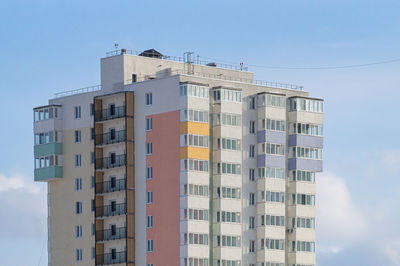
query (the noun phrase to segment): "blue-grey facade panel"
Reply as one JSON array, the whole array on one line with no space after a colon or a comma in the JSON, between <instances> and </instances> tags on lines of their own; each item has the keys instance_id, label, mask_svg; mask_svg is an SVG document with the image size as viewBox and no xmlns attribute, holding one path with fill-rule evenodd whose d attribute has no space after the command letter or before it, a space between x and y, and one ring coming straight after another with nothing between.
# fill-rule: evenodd
<instances>
[{"instance_id":1,"label":"blue-grey facade panel","mask_svg":"<svg viewBox=\"0 0 400 266\"><path fill-rule=\"evenodd\" d=\"M289 138L288 143L289 147L295 146L306 147L320 148L321 150L323 147L323 137L294 134L295 135L289 135Z\"/></svg>"},{"instance_id":2,"label":"blue-grey facade panel","mask_svg":"<svg viewBox=\"0 0 400 266\"><path fill-rule=\"evenodd\" d=\"M285 157L283 156L271 155L263 154L257 156L257 167L270 167L285 168Z\"/></svg>"},{"instance_id":3,"label":"blue-grey facade panel","mask_svg":"<svg viewBox=\"0 0 400 266\"><path fill-rule=\"evenodd\" d=\"M286 144L286 133L284 132L280 132L268 130L264 130L262 131L258 131L257 134L258 143L263 143L268 142L273 143Z\"/></svg>"},{"instance_id":4,"label":"blue-grey facade panel","mask_svg":"<svg viewBox=\"0 0 400 266\"><path fill-rule=\"evenodd\" d=\"M288 170L295 170L295 169L312 171L317 172L322 172L323 168L323 161L321 160L306 159L300 158L289 158L288 161Z\"/></svg>"}]
</instances>

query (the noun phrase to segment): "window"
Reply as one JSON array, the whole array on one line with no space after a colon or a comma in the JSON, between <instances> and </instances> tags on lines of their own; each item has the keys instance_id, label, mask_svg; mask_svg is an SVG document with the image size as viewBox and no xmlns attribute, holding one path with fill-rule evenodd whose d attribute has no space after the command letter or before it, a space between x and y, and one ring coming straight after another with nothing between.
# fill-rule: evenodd
<instances>
[{"instance_id":1,"label":"window","mask_svg":"<svg viewBox=\"0 0 400 266\"><path fill-rule=\"evenodd\" d=\"M48 108L34 109L34 121L36 122L40 121L45 120L56 118L58 117L58 107L46 107Z\"/></svg>"},{"instance_id":2,"label":"window","mask_svg":"<svg viewBox=\"0 0 400 266\"><path fill-rule=\"evenodd\" d=\"M225 259L221 260L217 260L218 264L216 265L221 266L226 266L230 265L231 266L239 266L243 265L241 263L241 261L228 260L224 260Z\"/></svg>"},{"instance_id":3,"label":"window","mask_svg":"<svg viewBox=\"0 0 400 266\"><path fill-rule=\"evenodd\" d=\"M255 217L254 216L250 216L249 219L249 229L255 229Z\"/></svg>"},{"instance_id":4,"label":"window","mask_svg":"<svg viewBox=\"0 0 400 266\"><path fill-rule=\"evenodd\" d=\"M95 138L95 133L94 128L91 128L91 140L94 140Z\"/></svg>"},{"instance_id":5,"label":"window","mask_svg":"<svg viewBox=\"0 0 400 266\"><path fill-rule=\"evenodd\" d=\"M241 164L229 163L224 162L220 163L217 163L217 174L236 174L240 175L241 173Z\"/></svg>"},{"instance_id":6,"label":"window","mask_svg":"<svg viewBox=\"0 0 400 266\"><path fill-rule=\"evenodd\" d=\"M146 145L146 155L151 155L153 150L152 143L153 142L147 142Z\"/></svg>"},{"instance_id":7,"label":"window","mask_svg":"<svg viewBox=\"0 0 400 266\"><path fill-rule=\"evenodd\" d=\"M147 194L147 204L149 204L153 203L153 192L152 191L148 191Z\"/></svg>"},{"instance_id":8,"label":"window","mask_svg":"<svg viewBox=\"0 0 400 266\"><path fill-rule=\"evenodd\" d=\"M286 100L285 96L269 94L264 94L263 96L262 94L260 98L261 102L261 106L267 106L278 107L282 108L286 107Z\"/></svg>"},{"instance_id":9,"label":"window","mask_svg":"<svg viewBox=\"0 0 400 266\"><path fill-rule=\"evenodd\" d=\"M219 149L236 151L240 151L241 149L241 140L238 139L222 138L217 139L218 150Z\"/></svg>"},{"instance_id":10,"label":"window","mask_svg":"<svg viewBox=\"0 0 400 266\"><path fill-rule=\"evenodd\" d=\"M207 185L198 185L192 184L186 185L185 183L184 188L184 194L186 195L203 196L208 196L209 193L208 192L209 189Z\"/></svg>"},{"instance_id":11,"label":"window","mask_svg":"<svg viewBox=\"0 0 400 266\"><path fill-rule=\"evenodd\" d=\"M254 158L255 156L255 145L250 145L249 148L249 156L250 158Z\"/></svg>"},{"instance_id":12,"label":"window","mask_svg":"<svg viewBox=\"0 0 400 266\"><path fill-rule=\"evenodd\" d=\"M220 187L217 187L216 190L218 199L219 198L225 198L236 199L240 199L241 197L241 192L240 188L221 187Z\"/></svg>"},{"instance_id":13,"label":"window","mask_svg":"<svg viewBox=\"0 0 400 266\"><path fill-rule=\"evenodd\" d=\"M209 115L208 111L202 110L198 110L188 109L186 110L181 110L181 121L190 121L195 122L208 123L209 121Z\"/></svg>"},{"instance_id":14,"label":"window","mask_svg":"<svg viewBox=\"0 0 400 266\"><path fill-rule=\"evenodd\" d=\"M255 181L255 169L249 169L249 180L251 181Z\"/></svg>"},{"instance_id":15,"label":"window","mask_svg":"<svg viewBox=\"0 0 400 266\"><path fill-rule=\"evenodd\" d=\"M95 199L92 199L91 202L91 211L94 212L95 210Z\"/></svg>"},{"instance_id":16,"label":"window","mask_svg":"<svg viewBox=\"0 0 400 266\"><path fill-rule=\"evenodd\" d=\"M152 118L146 118L146 129L147 131L151 131L152 129Z\"/></svg>"},{"instance_id":17,"label":"window","mask_svg":"<svg viewBox=\"0 0 400 266\"><path fill-rule=\"evenodd\" d=\"M271 249L280 250L284 250L284 240L282 239L267 239L269 238L265 239L265 249ZM262 248L263 250L263 245Z\"/></svg>"},{"instance_id":18,"label":"window","mask_svg":"<svg viewBox=\"0 0 400 266\"><path fill-rule=\"evenodd\" d=\"M290 101L290 107L289 111L302 111L319 113L323 113L323 101L321 100L314 100L303 98L299 98L295 97L297 98L291 98Z\"/></svg>"},{"instance_id":19,"label":"window","mask_svg":"<svg viewBox=\"0 0 400 266\"><path fill-rule=\"evenodd\" d=\"M255 205L255 194L253 193L249 193L249 204L250 206Z\"/></svg>"},{"instance_id":20,"label":"window","mask_svg":"<svg viewBox=\"0 0 400 266\"><path fill-rule=\"evenodd\" d=\"M95 112L94 104L92 102L90 105L90 115L93 116Z\"/></svg>"},{"instance_id":21,"label":"window","mask_svg":"<svg viewBox=\"0 0 400 266\"><path fill-rule=\"evenodd\" d=\"M76 261L82 261L82 249L76 249Z\"/></svg>"},{"instance_id":22,"label":"window","mask_svg":"<svg viewBox=\"0 0 400 266\"><path fill-rule=\"evenodd\" d=\"M137 80L137 75L136 74L132 74L132 83L135 83Z\"/></svg>"},{"instance_id":23,"label":"window","mask_svg":"<svg viewBox=\"0 0 400 266\"><path fill-rule=\"evenodd\" d=\"M181 160L181 170L184 171L195 171L208 172L208 161L203 160L189 159L183 159L185 160Z\"/></svg>"},{"instance_id":24,"label":"window","mask_svg":"<svg viewBox=\"0 0 400 266\"><path fill-rule=\"evenodd\" d=\"M254 253L255 251L255 241L254 240L250 240L249 247L249 251L250 253Z\"/></svg>"},{"instance_id":25,"label":"window","mask_svg":"<svg viewBox=\"0 0 400 266\"><path fill-rule=\"evenodd\" d=\"M214 123L214 125L219 126L217 125L235 126L240 126L241 124L241 116L236 114L220 113L222 114L215 114Z\"/></svg>"},{"instance_id":26,"label":"window","mask_svg":"<svg viewBox=\"0 0 400 266\"><path fill-rule=\"evenodd\" d=\"M217 244L218 246L229 247L240 247L241 245L241 237L239 236L232 236L220 235L222 236L217 236Z\"/></svg>"},{"instance_id":27,"label":"window","mask_svg":"<svg viewBox=\"0 0 400 266\"><path fill-rule=\"evenodd\" d=\"M77 106L75 107L74 108L74 118L76 119L80 119L81 117L81 106Z\"/></svg>"},{"instance_id":28,"label":"window","mask_svg":"<svg viewBox=\"0 0 400 266\"><path fill-rule=\"evenodd\" d=\"M234 90L228 89L218 89L213 91L213 95L215 103L216 102L222 101L229 102L235 102L240 103L242 100L241 95L242 97L242 95L241 91Z\"/></svg>"},{"instance_id":29,"label":"window","mask_svg":"<svg viewBox=\"0 0 400 266\"><path fill-rule=\"evenodd\" d=\"M295 158L301 158L318 160L322 160L323 158L323 156L322 149L306 147L292 147L292 157Z\"/></svg>"},{"instance_id":30,"label":"window","mask_svg":"<svg viewBox=\"0 0 400 266\"><path fill-rule=\"evenodd\" d=\"M209 144L209 136L200 135L186 134L185 135L181 135L181 146L186 146L201 147L208 148Z\"/></svg>"},{"instance_id":31,"label":"window","mask_svg":"<svg viewBox=\"0 0 400 266\"><path fill-rule=\"evenodd\" d=\"M260 167L262 168L258 168L258 178L277 178L284 179L285 177L285 169L283 168L265 167Z\"/></svg>"},{"instance_id":32,"label":"window","mask_svg":"<svg viewBox=\"0 0 400 266\"><path fill-rule=\"evenodd\" d=\"M298 181L315 182L315 172L299 170L292 170L291 173L292 181Z\"/></svg>"},{"instance_id":33,"label":"window","mask_svg":"<svg viewBox=\"0 0 400 266\"><path fill-rule=\"evenodd\" d=\"M47 132L39 133L35 134L35 138L34 141L35 145L46 144L48 143L61 142L62 138L62 132L60 131L51 131Z\"/></svg>"},{"instance_id":34,"label":"window","mask_svg":"<svg viewBox=\"0 0 400 266\"><path fill-rule=\"evenodd\" d=\"M147 167L146 170L146 179L150 180L151 179L153 178L153 167Z\"/></svg>"},{"instance_id":35,"label":"window","mask_svg":"<svg viewBox=\"0 0 400 266\"><path fill-rule=\"evenodd\" d=\"M219 212L218 210L217 215L217 222L223 222L236 223L240 223L241 217L240 219L241 215L240 212L231 212L223 211Z\"/></svg>"},{"instance_id":36,"label":"window","mask_svg":"<svg viewBox=\"0 0 400 266\"><path fill-rule=\"evenodd\" d=\"M146 106L148 106L152 105L152 93L146 93Z\"/></svg>"},{"instance_id":37,"label":"window","mask_svg":"<svg viewBox=\"0 0 400 266\"><path fill-rule=\"evenodd\" d=\"M180 87L180 95L183 96L188 96L202 98L208 99L209 97L209 88L204 86L191 84L181 84Z\"/></svg>"},{"instance_id":38,"label":"window","mask_svg":"<svg viewBox=\"0 0 400 266\"><path fill-rule=\"evenodd\" d=\"M80 143L81 141L81 131L80 130L76 130L75 133L75 143Z\"/></svg>"},{"instance_id":39,"label":"window","mask_svg":"<svg viewBox=\"0 0 400 266\"><path fill-rule=\"evenodd\" d=\"M209 215L208 210L190 209L184 209L184 217L185 219L201 221L208 221L209 219Z\"/></svg>"},{"instance_id":40,"label":"window","mask_svg":"<svg viewBox=\"0 0 400 266\"><path fill-rule=\"evenodd\" d=\"M285 145L281 144L269 143L262 143L261 145L261 149L263 153L273 155L284 155L285 153Z\"/></svg>"},{"instance_id":41,"label":"window","mask_svg":"<svg viewBox=\"0 0 400 266\"><path fill-rule=\"evenodd\" d=\"M315 206L315 195L301 194L292 194L292 198L293 204L308 205ZM297 200L297 201L295 200L296 198Z\"/></svg>"},{"instance_id":42,"label":"window","mask_svg":"<svg viewBox=\"0 0 400 266\"><path fill-rule=\"evenodd\" d=\"M263 119L262 122L262 129L270 130L275 131L280 131L284 132L285 130L285 120L279 120L267 119Z\"/></svg>"},{"instance_id":43,"label":"window","mask_svg":"<svg viewBox=\"0 0 400 266\"><path fill-rule=\"evenodd\" d=\"M82 225L77 225L76 228L76 238L81 238L82 236Z\"/></svg>"},{"instance_id":44,"label":"window","mask_svg":"<svg viewBox=\"0 0 400 266\"><path fill-rule=\"evenodd\" d=\"M184 236L185 242L189 244L198 245L208 245L209 241L208 238L208 234L194 233L185 233ZM187 238L189 235L189 239Z\"/></svg>"},{"instance_id":45,"label":"window","mask_svg":"<svg viewBox=\"0 0 400 266\"><path fill-rule=\"evenodd\" d=\"M301 252L315 252L315 242L297 241L296 242L296 251Z\"/></svg>"},{"instance_id":46,"label":"window","mask_svg":"<svg viewBox=\"0 0 400 266\"><path fill-rule=\"evenodd\" d=\"M150 215L148 216L147 217L147 228L152 228L153 226L153 217L154 216Z\"/></svg>"},{"instance_id":47,"label":"window","mask_svg":"<svg viewBox=\"0 0 400 266\"><path fill-rule=\"evenodd\" d=\"M91 164L94 164L95 162L95 153L93 152L91 152Z\"/></svg>"},{"instance_id":48,"label":"window","mask_svg":"<svg viewBox=\"0 0 400 266\"><path fill-rule=\"evenodd\" d=\"M81 162L82 164L81 158L81 154L77 154L76 156L75 154L75 167L81 167Z\"/></svg>"},{"instance_id":49,"label":"window","mask_svg":"<svg viewBox=\"0 0 400 266\"><path fill-rule=\"evenodd\" d=\"M110 104L109 107L110 116L113 117L111 116L115 116L116 112L115 104Z\"/></svg>"},{"instance_id":50,"label":"window","mask_svg":"<svg viewBox=\"0 0 400 266\"><path fill-rule=\"evenodd\" d=\"M284 216L283 216L265 215L265 218L263 214L261 217L261 225L270 226L285 226L285 222Z\"/></svg>"},{"instance_id":51,"label":"window","mask_svg":"<svg viewBox=\"0 0 400 266\"><path fill-rule=\"evenodd\" d=\"M116 248L112 248L111 251L111 260L115 260L117 256Z\"/></svg>"},{"instance_id":52,"label":"window","mask_svg":"<svg viewBox=\"0 0 400 266\"><path fill-rule=\"evenodd\" d=\"M95 247L92 247L92 259L95 259L96 255L96 251Z\"/></svg>"},{"instance_id":53,"label":"window","mask_svg":"<svg viewBox=\"0 0 400 266\"><path fill-rule=\"evenodd\" d=\"M315 229L315 218L297 217L297 220L296 218L292 218L292 227L295 228L295 227L300 228Z\"/></svg>"},{"instance_id":54,"label":"window","mask_svg":"<svg viewBox=\"0 0 400 266\"><path fill-rule=\"evenodd\" d=\"M76 178L75 181L75 190L77 191L82 190L82 178Z\"/></svg>"},{"instance_id":55,"label":"window","mask_svg":"<svg viewBox=\"0 0 400 266\"><path fill-rule=\"evenodd\" d=\"M82 214L82 202L76 202L76 214Z\"/></svg>"},{"instance_id":56,"label":"window","mask_svg":"<svg viewBox=\"0 0 400 266\"><path fill-rule=\"evenodd\" d=\"M95 223L92 223L92 235L95 235L96 233Z\"/></svg>"},{"instance_id":57,"label":"window","mask_svg":"<svg viewBox=\"0 0 400 266\"><path fill-rule=\"evenodd\" d=\"M249 109L255 109L256 105L255 103L256 103L255 99L256 101L255 97L250 97L249 100Z\"/></svg>"},{"instance_id":58,"label":"window","mask_svg":"<svg viewBox=\"0 0 400 266\"><path fill-rule=\"evenodd\" d=\"M318 125L301 123L293 123L291 129L292 127L292 132L290 133L297 134L301 134L315 136L323 136L323 127L322 125Z\"/></svg>"},{"instance_id":59,"label":"window","mask_svg":"<svg viewBox=\"0 0 400 266\"><path fill-rule=\"evenodd\" d=\"M188 258L184 258L184 265L187 266L207 266L211 265L209 262L208 258L194 258L190 257ZM230 266L238 266L233 264ZM218 265L220 265L219 263ZM148 264L147 266L149 266ZM153 266L152 264L151 266Z\"/></svg>"},{"instance_id":60,"label":"window","mask_svg":"<svg viewBox=\"0 0 400 266\"><path fill-rule=\"evenodd\" d=\"M91 188L94 188L95 186L95 176L91 176Z\"/></svg>"},{"instance_id":61,"label":"window","mask_svg":"<svg viewBox=\"0 0 400 266\"><path fill-rule=\"evenodd\" d=\"M255 134L255 121L249 121L249 133L251 134Z\"/></svg>"},{"instance_id":62,"label":"window","mask_svg":"<svg viewBox=\"0 0 400 266\"><path fill-rule=\"evenodd\" d=\"M261 194L261 199L266 201L267 202L273 202L280 203L284 203L284 192L283 192L265 191L265 198L264 195L264 191L262 191Z\"/></svg>"},{"instance_id":63,"label":"window","mask_svg":"<svg viewBox=\"0 0 400 266\"><path fill-rule=\"evenodd\" d=\"M147 252L153 252L153 240L147 240Z\"/></svg>"}]
</instances>

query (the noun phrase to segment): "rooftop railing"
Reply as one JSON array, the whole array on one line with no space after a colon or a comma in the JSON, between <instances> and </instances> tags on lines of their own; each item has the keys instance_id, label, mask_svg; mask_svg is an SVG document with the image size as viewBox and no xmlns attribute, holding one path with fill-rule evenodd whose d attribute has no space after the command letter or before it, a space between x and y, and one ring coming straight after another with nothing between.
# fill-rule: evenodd
<instances>
[{"instance_id":1,"label":"rooftop railing","mask_svg":"<svg viewBox=\"0 0 400 266\"><path fill-rule=\"evenodd\" d=\"M111 51L106 53L106 56L109 57L124 54L124 53L132 55L149 57L154 58L179 62L187 63L187 61L184 57L174 56L163 55L151 53L142 52L133 50L120 49L120 50ZM234 65L214 62L201 60L198 58L192 60L190 63L207 66L213 66L232 70L243 71L247 71L248 69L249 68L242 66L244 65Z\"/></svg>"},{"instance_id":2,"label":"rooftop railing","mask_svg":"<svg viewBox=\"0 0 400 266\"><path fill-rule=\"evenodd\" d=\"M55 98L59 98L63 97L70 96L78 94L87 93L96 91L100 91L101 89L101 85L96 85L94 86L86 87L72 90L56 93L54 95Z\"/></svg>"}]
</instances>

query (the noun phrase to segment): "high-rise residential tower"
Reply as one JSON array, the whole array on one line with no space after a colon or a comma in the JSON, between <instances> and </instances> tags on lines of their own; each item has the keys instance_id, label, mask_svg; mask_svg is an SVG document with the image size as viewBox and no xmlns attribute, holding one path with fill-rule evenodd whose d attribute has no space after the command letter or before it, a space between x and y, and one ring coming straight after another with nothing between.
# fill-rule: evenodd
<instances>
[{"instance_id":1,"label":"high-rise residential tower","mask_svg":"<svg viewBox=\"0 0 400 266\"><path fill-rule=\"evenodd\" d=\"M315 174L322 171L323 125L323 100L311 97L302 87L286 84L256 81L245 68L191 60L189 53L183 58L165 56L154 50L137 53L123 49L114 52L101 59L101 85L57 94L44 106L34 108L35 160L34 180L48 183L48 252L49 266L87 265L186 266L312 266L316 264L315 256L316 196Z\"/></svg>"}]
</instances>

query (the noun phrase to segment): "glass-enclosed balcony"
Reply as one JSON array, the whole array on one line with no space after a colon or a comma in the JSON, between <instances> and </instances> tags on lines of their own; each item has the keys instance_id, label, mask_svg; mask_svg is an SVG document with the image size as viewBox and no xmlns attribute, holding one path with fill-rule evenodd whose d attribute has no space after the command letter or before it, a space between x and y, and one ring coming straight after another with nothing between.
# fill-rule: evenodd
<instances>
[{"instance_id":1,"label":"glass-enclosed balcony","mask_svg":"<svg viewBox=\"0 0 400 266\"><path fill-rule=\"evenodd\" d=\"M118 191L125 190L126 188L126 179L112 179L109 181L100 182L96 183L95 188L96 194L104 193L108 193Z\"/></svg>"},{"instance_id":2,"label":"glass-enclosed balcony","mask_svg":"<svg viewBox=\"0 0 400 266\"><path fill-rule=\"evenodd\" d=\"M113 105L112 104L109 108L96 111L95 112L95 118L94 116L95 122L99 122L124 117L126 116L126 106L122 106L116 107Z\"/></svg>"},{"instance_id":3,"label":"glass-enclosed balcony","mask_svg":"<svg viewBox=\"0 0 400 266\"><path fill-rule=\"evenodd\" d=\"M62 166L57 166L53 165L45 168L34 169L34 181L49 181L54 179L58 179L63 177L63 170Z\"/></svg>"},{"instance_id":4,"label":"glass-enclosed balcony","mask_svg":"<svg viewBox=\"0 0 400 266\"><path fill-rule=\"evenodd\" d=\"M121 227L119 228L113 227L110 229L96 231L96 241L105 241L122 239L126 238L126 231L127 233L126 227Z\"/></svg>"},{"instance_id":5,"label":"glass-enclosed balcony","mask_svg":"<svg viewBox=\"0 0 400 266\"><path fill-rule=\"evenodd\" d=\"M117 155L113 154L112 153L110 157L107 157L96 159L95 164L95 168L96 170L107 169L118 167L120 167L126 165L126 154Z\"/></svg>"},{"instance_id":6,"label":"glass-enclosed balcony","mask_svg":"<svg viewBox=\"0 0 400 266\"><path fill-rule=\"evenodd\" d=\"M96 265L106 265L122 263L126 262L126 251L121 251L119 252L113 252L104 254L96 255Z\"/></svg>"},{"instance_id":7,"label":"glass-enclosed balcony","mask_svg":"<svg viewBox=\"0 0 400 266\"><path fill-rule=\"evenodd\" d=\"M126 214L126 203L121 203L117 204L115 203L110 204L112 205L108 205L97 207L96 206L95 213L95 217L103 217L114 216L119 215Z\"/></svg>"},{"instance_id":8,"label":"glass-enclosed balcony","mask_svg":"<svg viewBox=\"0 0 400 266\"><path fill-rule=\"evenodd\" d=\"M116 130L109 130L111 131L103 134L99 134L95 136L95 144L98 145L105 145L118 143L126 141L126 130L114 131Z\"/></svg>"}]
</instances>

